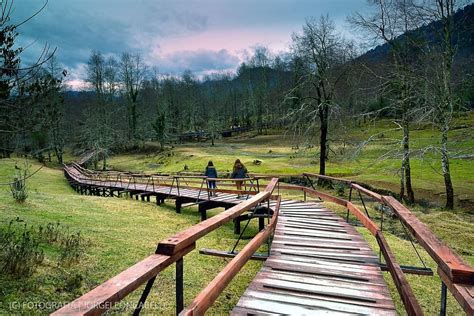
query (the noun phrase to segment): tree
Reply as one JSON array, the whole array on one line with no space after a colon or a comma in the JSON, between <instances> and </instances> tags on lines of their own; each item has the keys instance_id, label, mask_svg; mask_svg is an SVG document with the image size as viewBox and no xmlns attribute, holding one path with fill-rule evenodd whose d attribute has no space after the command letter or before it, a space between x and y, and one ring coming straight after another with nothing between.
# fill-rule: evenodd
<instances>
[{"instance_id":1,"label":"tree","mask_svg":"<svg viewBox=\"0 0 474 316\"><path fill-rule=\"evenodd\" d=\"M217 117L214 117L218 114L216 113L215 113L209 118L208 123L208 127L211 139L211 145L214 146L215 144L215 140L218 136L221 129L221 123L220 125L221 120Z\"/></svg>"},{"instance_id":2,"label":"tree","mask_svg":"<svg viewBox=\"0 0 474 316\"><path fill-rule=\"evenodd\" d=\"M318 19L311 18L306 23L301 34L292 34L292 47L294 59L300 61L305 65L301 69L301 76L297 79L297 83L289 92L287 97L294 100L296 91L303 91L307 93L300 98L300 107L290 111L289 116L293 121L295 128L307 132L319 125L319 139L320 147L319 158L320 168L319 173L323 176L326 172L326 160L328 159L329 147L328 139L330 112L337 106L335 99L336 86L347 71L348 62L352 59L350 43L346 42L335 30L334 23L326 16L322 16Z\"/></svg>"},{"instance_id":3,"label":"tree","mask_svg":"<svg viewBox=\"0 0 474 316\"><path fill-rule=\"evenodd\" d=\"M38 96L34 102L39 109L37 117L39 130L44 132L47 145L47 148L39 147L39 151L46 149L49 151L53 150L59 164L63 164L63 155L65 143L65 133L66 129L64 125L64 98L62 94L62 84L63 78L67 76L67 71L59 69L57 59L54 57L48 61L47 66L44 70L43 74L29 87L29 90L33 90Z\"/></svg>"},{"instance_id":4,"label":"tree","mask_svg":"<svg viewBox=\"0 0 474 316\"><path fill-rule=\"evenodd\" d=\"M392 101L389 110L396 118L402 132L401 149L402 153L400 191L400 198L405 199L410 203L414 203L415 199L412 182L410 158L411 154L410 147L410 126L413 121L420 121L424 116L419 114L426 110L421 108L423 91L421 91L423 84L421 76L423 60L421 50L424 44L412 31L418 28L422 22L414 12L414 5L412 0L371 0L370 4L374 10L364 15L357 13L349 19L354 26L369 34L373 43L386 43L390 50L390 66L384 68L384 73L376 75L382 78L381 94Z\"/></svg>"},{"instance_id":5,"label":"tree","mask_svg":"<svg viewBox=\"0 0 474 316\"><path fill-rule=\"evenodd\" d=\"M460 22L456 23L454 19L456 10L462 5L462 1L450 0L436 0L432 2L424 2L417 6L417 11L426 23L441 23L441 28L436 34L437 40L433 42L429 51L433 60L432 64L434 67L434 80L427 80L435 92L435 97L432 101L432 105L434 122L440 131L441 135L440 139L441 145L439 149L441 156L441 166L446 195L446 209L454 209L454 191L451 176L448 144L449 146L448 134L451 128L453 113L456 100L453 94L453 63L456 52L456 42L453 36L456 29L460 27Z\"/></svg>"},{"instance_id":6,"label":"tree","mask_svg":"<svg viewBox=\"0 0 474 316\"><path fill-rule=\"evenodd\" d=\"M116 132L113 127L112 108L110 93L114 91L111 87L111 79L107 77L107 65L101 53L97 51L92 51L87 67L88 81L94 88L95 96L95 101L85 113L85 117L83 122L82 137L82 143L85 144L87 149L92 149L103 156L103 168L105 171L107 164L107 157L111 148L115 142Z\"/></svg>"},{"instance_id":7,"label":"tree","mask_svg":"<svg viewBox=\"0 0 474 316\"><path fill-rule=\"evenodd\" d=\"M255 79L250 81L249 84L250 91L254 107L256 118L257 133L262 135L265 123L265 117L267 117L269 113L268 98L268 70L270 63L270 53L266 47L261 46L257 46L254 51L254 55L248 60L248 65L256 70L257 75Z\"/></svg>"},{"instance_id":8,"label":"tree","mask_svg":"<svg viewBox=\"0 0 474 316\"><path fill-rule=\"evenodd\" d=\"M141 56L138 54L133 55L128 53L123 53L121 57L120 66L120 76L127 102L129 131L129 140L137 138L137 122L138 112L137 114L138 97L145 79L147 68L143 62Z\"/></svg>"},{"instance_id":9,"label":"tree","mask_svg":"<svg viewBox=\"0 0 474 316\"><path fill-rule=\"evenodd\" d=\"M18 23L11 23L11 13L14 8L14 0L5 0L0 2L0 113L0 149L2 156L9 157L16 147L15 139L20 139L22 135L31 130L30 120L25 117L25 113L31 110L26 108L29 104L28 100L29 96L25 94L26 85L36 76L42 65L48 61L55 53L55 49L51 51L49 46L46 44L34 63L28 66L22 66L21 59L23 48L17 46L18 28L40 13L47 6L47 1L44 2L42 7L24 20Z\"/></svg>"},{"instance_id":10,"label":"tree","mask_svg":"<svg viewBox=\"0 0 474 316\"><path fill-rule=\"evenodd\" d=\"M167 128L167 120L166 115L163 111L159 111L154 122L152 123L152 127L154 130L157 138L160 144L160 150L163 151L164 149L165 142L167 138L166 130Z\"/></svg>"}]
</instances>

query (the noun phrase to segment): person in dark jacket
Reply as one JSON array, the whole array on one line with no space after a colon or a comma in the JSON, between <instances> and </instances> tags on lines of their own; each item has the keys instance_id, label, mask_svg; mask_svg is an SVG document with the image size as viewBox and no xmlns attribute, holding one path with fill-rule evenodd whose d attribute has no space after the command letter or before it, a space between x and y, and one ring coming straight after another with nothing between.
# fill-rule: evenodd
<instances>
[{"instance_id":1,"label":"person in dark jacket","mask_svg":"<svg viewBox=\"0 0 474 316\"><path fill-rule=\"evenodd\" d=\"M216 168L214 166L212 161L209 161L207 166L206 167L204 175L209 178L214 178L212 179L218 178L218 176ZM213 190L217 188L215 179L210 181L208 181L208 187ZM215 192L211 192L211 196L217 196L217 193Z\"/></svg>"},{"instance_id":2,"label":"person in dark jacket","mask_svg":"<svg viewBox=\"0 0 474 316\"><path fill-rule=\"evenodd\" d=\"M233 171L231 177L231 178L236 179L243 179L247 177L247 173L248 173L247 169L244 165L240 160L241 159L237 159L234 164ZM235 181L236 185L238 191L241 191L243 181ZM240 193L239 192L238 197L240 197Z\"/></svg>"}]
</instances>

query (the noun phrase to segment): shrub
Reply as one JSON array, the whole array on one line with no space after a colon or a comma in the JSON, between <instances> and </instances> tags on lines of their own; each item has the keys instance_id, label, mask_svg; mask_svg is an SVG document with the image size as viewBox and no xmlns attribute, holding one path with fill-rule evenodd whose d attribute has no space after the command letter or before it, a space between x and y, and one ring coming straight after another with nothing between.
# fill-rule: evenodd
<instances>
[{"instance_id":1,"label":"shrub","mask_svg":"<svg viewBox=\"0 0 474 316\"><path fill-rule=\"evenodd\" d=\"M66 266L79 262L82 256L85 252L86 245L87 243L85 239L81 236L80 232L70 234L66 234L61 238L60 245L60 252L59 263Z\"/></svg>"},{"instance_id":2,"label":"shrub","mask_svg":"<svg viewBox=\"0 0 474 316\"><path fill-rule=\"evenodd\" d=\"M84 278L80 273L75 273L75 274L68 276L65 280L65 282L64 289L69 292L74 292L81 288L83 284Z\"/></svg>"},{"instance_id":3,"label":"shrub","mask_svg":"<svg viewBox=\"0 0 474 316\"><path fill-rule=\"evenodd\" d=\"M42 250L40 247L40 241L33 227L29 228L25 224L20 227L14 224L21 221L18 219L14 221L11 221L8 227L4 230L0 231L0 236L1 247L0 254L2 265L2 270L11 274L17 277L23 277L31 275L36 269L39 264L41 264L44 259L44 255Z\"/></svg>"},{"instance_id":4,"label":"shrub","mask_svg":"<svg viewBox=\"0 0 474 316\"><path fill-rule=\"evenodd\" d=\"M336 191L339 197L340 196L344 196L345 194L345 185L341 183L336 183L334 186L334 188Z\"/></svg>"},{"instance_id":5,"label":"shrub","mask_svg":"<svg viewBox=\"0 0 474 316\"><path fill-rule=\"evenodd\" d=\"M14 177L13 181L10 185L11 190L13 198L17 201L17 202L22 203L25 201L28 196L28 192L26 182L27 177L29 170L29 165L26 161L23 168L19 167L15 165L16 172L16 176Z\"/></svg>"},{"instance_id":6,"label":"shrub","mask_svg":"<svg viewBox=\"0 0 474 316\"><path fill-rule=\"evenodd\" d=\"M43 226L39 226L38 230L38 234L39 234L43 241L50 243L58 242L60 240L62 232L61 232L60 228L60 224L58 221L56 224L52 223L48 223L44 229Z\"/></svg>"},{"instance_id":7,"label":"shrub","mask_svg":"<svg viewBox=\"0 0 474 316\"><path fill-rule=\"evenodd\" d=\"M28 193L26 185L26 180L24 179L19 178L15 177L11 185L10 185L13 198L19 203L23 203L26 199L28 197Z\"/></svg>"}]
</instances>

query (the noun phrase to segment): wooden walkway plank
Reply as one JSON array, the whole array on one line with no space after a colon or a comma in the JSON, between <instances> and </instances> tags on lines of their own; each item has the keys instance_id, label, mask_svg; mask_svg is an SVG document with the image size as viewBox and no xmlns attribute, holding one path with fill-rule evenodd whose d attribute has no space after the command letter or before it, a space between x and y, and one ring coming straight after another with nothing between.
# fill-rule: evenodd
<instances>
[{"instance_id":1,"label":"wooden walkway plank","mask_svg":"<svg viewBox=\"0 0 474 316\"><path fill-rule=\"evenodd\" d=\"M280 210L280 218L276 228L269 257L232 312L236 315L243 315L273 313L286 314L317 314L346 315L350 314L379 315L396 315L395 308L378 263L378 258L356 229L319 203L298 202L286 206L282 204Z\"/></svg>"}]
</instances>

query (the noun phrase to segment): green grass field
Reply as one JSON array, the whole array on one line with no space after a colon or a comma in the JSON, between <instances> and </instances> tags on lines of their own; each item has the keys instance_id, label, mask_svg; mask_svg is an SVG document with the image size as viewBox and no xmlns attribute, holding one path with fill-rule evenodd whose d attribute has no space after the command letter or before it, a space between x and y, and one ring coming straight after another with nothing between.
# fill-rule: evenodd
<instances>
[{"instance_id":1,"label":"green grass field","mask_svg":"<svg viewBox=\"0 0 474 316\"><path fill-rule=\"evenodd\" d=\"M31 179L29 197L23 205L18 204L13 200L7 187L0 187L0 225L5 226L11 220L19 217L29 225L35 225L59 222L74 231L78 231L91 242L85 256L79 264L66 268L58 267L54 260L58 252L51 248L46 253L46 259L31 277L15 279L3 272L0 276L0 315L13 313L32 314L45 314L54 310L47 307L43 309L30 309L31 305L47 302L67 303L152 253L159 241L199 222L199 216L196 208L184 208L181 214L176 214L172 204L159 207L153 204L124 199L103 198L79 195L70 188L60 169L44 168ZM226 265L226 259L200 255L196 250L185 257L185 294L187 304ZM174 270L171 266L160 275L149 299L157 309L147 311L151 314L172 314L174 310ZM241 273L225 291L213 308L213 313L223 313L230 310L260 267L260 263L252 261L248 263ZM196 249L207 248L230 250L235 242L232 225L228 224L203 238L197 244ZM131 312L139 297L141 290L137 290L126 299L114 312ZM13 175L14 160L0 160L0 178L7 179ZM83 279L82 285L72 291L66 290L68 280L79 274ZM257 232L253 225L246 233L242 245ZM25 304L25 309L17 309L19 304ZM214 214L220 210L210 210L209 215ZM33 164L32 169L37 168L39 164Z\"/></svg>"},{"instance_id":2,"label":"green grass field","mask_svg":"<svg viewBox=\"0 0 474 316\"><path fill-rule=\"evenodd\" d=\"M45 250L46 259L31 277L16 279L4 273L0 274L0 313L45 314L55 309L47 306L31 310L32 303L53 302L69 302L153 252L158 242L176 232L199 222L199 216L195 208L185 208L181 214L176 214L172 204L162 206L126 199L81 196L71 189L59 168L45 167L29 180L29 197L23 205L14 202L7 186L0 186L0 225L5 226L11 220L19 217L29 225L36 225L59 222L73 231L79 231L90 243L81 262L67 268L57 266L55 259L59 254L54 247ZM245 135L227 140L221 140L213 147L206 143L180 145L163 153L118 155L110 158L110 166L115 169L148 172L181 171L186 164L190 170L201 171L208 160L213 160L220 172L230 170L236 157L242 159L252 173L286 173L317 172L316 148L307 148L301 145L297 150L291 148L293 144L290 136L272 134L249 138ZM453 180L457 197L457 208L453 211L442 210L442 178L432 169L433 153L424 159L413 157L415 195L431 203L413 206L414 213L443 240L468 262L474 265L474 217L472 213L472 204L474 197L474 176L473 159L452 159ZM384 137L366 146L359 155L353 157L354 146L335 144L332 148L339 155L331 155L327 173L338 176L345 176L397 192L397 177L398 159L377 160L398 134L382 128L381 124L352 130L353 144L362 141L366 135L384 132ZM226 265L227 259L199 255L196 250L185 257L185 304L189 304L193 297ZM148 300L156 309L144 310L150 314L174 314L174 271L171 266L160 275ZM224 314L230 310L260 267L259 262L250 262L219 298L210 311L211 314ZM440 278L408 275L408 279L427 315L439 313ZM395 223L387 224L387 238L400 264L420 265L411 246ZM452 131L453 151L472 152L474 115L457 120L457 126L467 126ZM235 241L232 225L228 224L198 241L197 248L230 249ZM413 148L423 148L435 138L436 131L426 128L412 132ZM1 159L0 164L0 182L9 182L14 173L15 159ZM138 290L127 298L113 313L130 313L142 291ZM404 313L398 294L388 273L384 273L400 313ZM456 315L462 312L453 298L449 296L448 315ZM376 242L364 228L360 230L377 252ZM425 252L421 251L424 260L436 272L436 266ZM78 286L71 290L68 284L78 276L82 280ZM256 231L253 225L246 237L251 237ZM253 165L253 160L263 161L261 165ZM19 304L26 303L24 309L18 309ZM33 162L32 171L40 166ZM218 209L210 211L210 215L218 213ZM340 212L336 206L328 205Z\"/></svg>"},{"instance_id":3,"label":"green grass field","mask_svg":"<svg viewBox=\"0 0 474 316\"><path fill-rule=\"evenodd\" d=\"M293 149L295 144L293 135L272 134L259 136L247 135L217 141L215 146L210 146L210 142L179 145L162 153L150 154L132 154L112 156L109 162L111 168L122 170L132 170L138 172L159 172L182 171L185 165L192 171L203 171L208 160L212 160L220 172L230 171L236 158L240 158L246 165L250 172L270 174L299 174L303 172L319 172L317 146L311 147L300 144L299 149ZM337 142L331 143L331 153L327 166L327 174L346 177L395 192L399 191L400 152L398 152L401 132L386 127L397 126L389 121L380 121L373 125L366 125L359 128L355 127L340 132L345 134L346 143ZM416 198L431 206L438 207L444 205L445 195L439 160L436 152L427 149L439 145L439 133L430 126L414 126L411 135L411 146L413 153L411 160L413 184ZM474 113L455 119L454 128L449 135L451 141L449 149L454 157L451 160L451 171L457 204L465 211L474 213ZM368 139L372 135L378 135L358 152L359 145ZM260 160L262 165L253 165L254 160Z\"/></svg>"}]
</instances>

